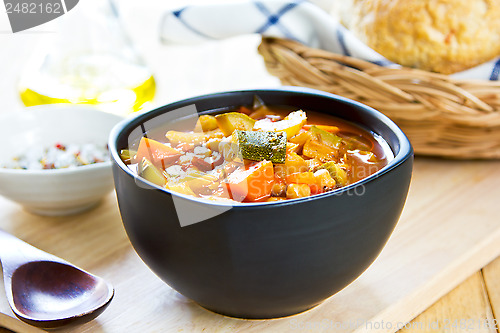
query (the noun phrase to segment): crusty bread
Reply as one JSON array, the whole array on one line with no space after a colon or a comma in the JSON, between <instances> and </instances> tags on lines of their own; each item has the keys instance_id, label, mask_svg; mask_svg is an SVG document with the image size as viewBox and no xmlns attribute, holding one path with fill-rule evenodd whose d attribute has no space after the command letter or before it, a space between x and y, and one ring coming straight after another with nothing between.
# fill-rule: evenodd
<instances>
[{"instance_id":1,"label":"crusty bread","mask_svg":"<svg viewBox=\"0 0 500 333\"><path fill-rule=\"evenodd\" d=\"M500 55L500 0L336 0L333 12L347 28L366 44L388 59L401 65L448 74L468 69Z\"/></svg>"}]
</instances>

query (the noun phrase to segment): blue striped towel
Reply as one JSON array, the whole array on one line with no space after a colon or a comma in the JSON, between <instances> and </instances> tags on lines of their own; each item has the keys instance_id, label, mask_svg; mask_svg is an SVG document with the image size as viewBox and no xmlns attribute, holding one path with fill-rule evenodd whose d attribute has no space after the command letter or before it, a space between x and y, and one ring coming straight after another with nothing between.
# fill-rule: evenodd
<instances>
[{"instance_id":1,"label":"blue striped towel","mask_svg":"<svg viewBox=\"0 0 500 333\"><path fill-rule=\"evenodd\" d=\"M399 67L391 62L360 41L324 10L305 0L261 0L259 1L245 1L221 4L194 5L167 12L163 15L160 28L160 35L163 42L192 43L208 40L214 40L227 38L244 34L260 34L264 36L285 38L297 41L314 48L319 48L332 52L362 59L382 66ZM498 80L500 75L500 57L462 72L453 74L453 77L461 79L475 79Z\"/></svg>"}]
</instances>

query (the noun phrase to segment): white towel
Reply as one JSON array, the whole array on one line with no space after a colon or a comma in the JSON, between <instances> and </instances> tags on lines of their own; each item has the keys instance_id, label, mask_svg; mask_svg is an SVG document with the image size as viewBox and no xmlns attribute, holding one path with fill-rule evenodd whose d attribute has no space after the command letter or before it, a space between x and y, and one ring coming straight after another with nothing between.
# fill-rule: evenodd
<instances>
[{"instance_id":1,"label":"white towel","mask_svg":"<svg viewBox=\"0 0 500 333\"><path fill-rule=\"evenodd\" d=\"M221 4L192 5L175 10L165 12L162 18L160 28L160 35L163 42L192 43L208 40L214 40L227 38L245 34L259 34L263 36L278 37L292 39L314 48L319 48L336 53L354 57L384 66L396 67L398 66L385 58L363 43L326 12L308 1L302 0L260 0L258 1L245 1ZM500 57L462 72L453 74L452 77L463 79L475 79L498 80L500 76Z\"/></svg>"}]
</instances>

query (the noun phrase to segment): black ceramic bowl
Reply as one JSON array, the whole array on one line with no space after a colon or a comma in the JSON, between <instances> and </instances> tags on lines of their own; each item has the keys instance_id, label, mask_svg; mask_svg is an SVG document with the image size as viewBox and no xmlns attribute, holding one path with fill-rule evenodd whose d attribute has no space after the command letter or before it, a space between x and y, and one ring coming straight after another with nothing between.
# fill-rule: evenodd
<instances>
[{"instance_id":1,"label":"black ceramic bowl","mask_svg":"<svg viewBox=\"0 0 500 333\"><path fill-rule=\"evenodd\" d=\"M109 145L114 162L113 169L117 196L124 226L137 253L156 274L174 289L206 308L218 313L241 318L271 318L295 314L315 306L342 289L358 277L377 257L397 223L406 198L411 176L413 157L411 145L402 131L384 115L362 104L327 93L301 88L276 89L226 92L197 97L167 105L125 121L115 127L110 137ZM136 177L120 159L119 150L128 146L129 136L140 135L148 124L171 111L194 104L199 112L227 107L251 104L255 93L269 105L284 105L327 113L355 123L382 136L392 149L395 157L385 168L363 180L348 186L325 194L287 201L256 204L240 204L231 208L225 203L205 202L164 190ZM212 217L201 222L181 227L184 214L195 212Z\"/></svg>"}]
</instances>

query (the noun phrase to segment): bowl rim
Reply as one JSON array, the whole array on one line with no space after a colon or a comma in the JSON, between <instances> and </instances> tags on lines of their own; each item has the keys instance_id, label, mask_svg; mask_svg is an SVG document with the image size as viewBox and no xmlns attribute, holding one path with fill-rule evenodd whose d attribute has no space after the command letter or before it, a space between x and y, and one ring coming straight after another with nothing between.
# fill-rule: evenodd
<instances>
[{"instance_id":1,"label":"bowl rim","mask_svg":"<svg viewBox=\"0 0 500 333\"><path fill-rule=\"evenodd\" d=\"M94 118L98 119L102 116L109 118L115 118L117 124L126 119L126 118L120 115L110 113L99 110L98 108L87 105L78 105L67 103L61 103L59 104L39 105L27 107L26 109L7 112L0 114L0 121L6 118L19 119L28 116L40 117L40 115L51 113L66 113L71 112L80 114L84 112L92 113ZM39 176L46 175L65 175L88 171L90 172L94 171L97 172L101 170L110 168L112 165L112 159L110 153L110 160L81 166L55 169L27 169L13 169L0 167L0 175L10 175L14 176L21 175Z\"/></svg>"},{"instance_id":2,"label":"bowl rim","mask_svg":"<svg viewBox=\"0 0 500 333\"><path fill-rule=\"evenodd\" d=\"M150 190L154 190L169 194L172 196L207 205L214 207L231 207L235 209L267 208L279 206L284 206L321 199L328 197L340 195L357 187L362 186L371 181L386 174L413 157L413 149L409 140L402 130L389 118L375 109L359 102L337 95L322 91L304 87L284 86L276 88L249 89L218 92L200 95L187 98L169 103L151 110L123 120L114 126L110 133L108 145L111 156L111 161L129 176L147 186ZM117 141L121 134L126 131L135 128L137 124L157 115L154 113L163 114L159 111L166 107L173 109L179 108L186 105L194 104L198 101L213 97L243 93L259 94L260 93L271 92L301 94L324 97L357 107L370 114L389 128L396 136L399 143L399 151L389 163L381 169L369 176L354 183L335 190L302 198L293 199L271 202L263 202L251 203L221 200L222 201L204 199L178 193L165 188L160 187L134 174L121 159L118 152Z\"/></svg>"}]
</instances>

